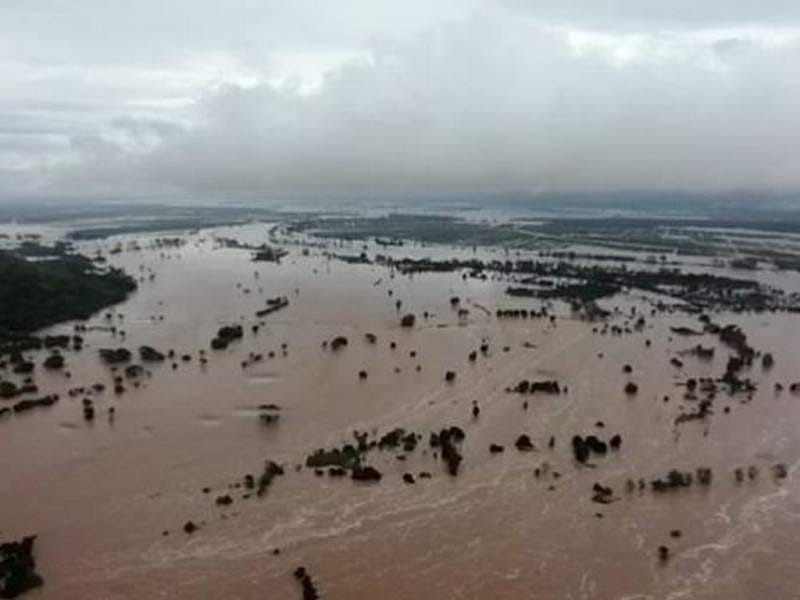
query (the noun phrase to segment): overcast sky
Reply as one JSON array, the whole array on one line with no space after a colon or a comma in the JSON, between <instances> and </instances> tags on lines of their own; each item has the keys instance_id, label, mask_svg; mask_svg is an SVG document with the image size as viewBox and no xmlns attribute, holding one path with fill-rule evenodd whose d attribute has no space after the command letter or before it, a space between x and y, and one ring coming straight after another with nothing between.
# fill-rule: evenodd
<instances>
[{"instance_id":1,"label":"overcast sky","mask_svg":"<svg viewBox=\"0 0 800 600\"><path fill-rule=\"evenodd\" d=\"M324 197L347 195L614 190L713 190L800 191L800 1L796 0L357 0L324 2L305 0L0 0L0 200L34 197L123 199Z\"/></svg>"}]
</instances>

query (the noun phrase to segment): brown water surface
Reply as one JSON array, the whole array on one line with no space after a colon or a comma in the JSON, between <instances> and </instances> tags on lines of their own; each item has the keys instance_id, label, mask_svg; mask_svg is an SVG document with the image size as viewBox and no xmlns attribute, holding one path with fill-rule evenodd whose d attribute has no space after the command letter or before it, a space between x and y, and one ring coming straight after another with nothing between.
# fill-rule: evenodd
<instances>
[{"instance_id":1,"label":"brown water surface","mask_svg":"<svg viewBox=\"0 0 800 600\"><path fill-rule=\"evenodd\" d=\"M35 411L0 422L0 538L38 533L38 564L47 584L29 597L69 599L174 598L301 598L292 570L304 564L325 599L514 598L606 599L611 598L800 598L800 483L795 466L800 453L800 397L773 391L773 382L800 379L800 317L784 315L714 316L719 323L739 322L755 348L774 352L777 365L769 372L752 367L760 388L749 402L720 395L710 420L673 427L684 391L677 384L688 376L721 375L728 353L713 337L682 338L669 334L670 325L699 326L688 316L654 316L643 333L619 336L593 334L592 325L572 318L566 305L555 305L559 320L496 320L497 306L539 307L539 301L504 297L505 282L464 280L458 273L391 277L385 268L331 261L316 251L304 257L297 248L279 264L252 263L244 250L214 249L207 234L196 234L183 249L124 252L111 258L132 273L155 273L128 302L113 309L112 321L126 331L126 339L90 330L83 352L66 354L71 378L36 367L42 393L59 392L63 400L52 409ZM372 452L368 462L384 472L381 484L359 484L295 469L313 449L351 441L353 429L382 432L398 426L425 434L425 441L402 462L394 452ZM69 387L111 382L112 373L98 360L99 347L143 345L192 354L192 362L149 366L152 376L117 398L110 389L94 398L98 418L84 422L80 397L66 398ZM693 469L702 465L714 468L714 484L662 494L624 492L625 479L662 477L670 468ZM455 424L466 430L462 471L453 479L427 448L427 433ZM622 434L621 450L580 469L573 460L569 441L575 433ZM267 457L287 467L264 498L245 500L227 485L259 470ZM531 395L527 412L520 397L504 390L521 379L555 378L570 387L566 395ZM221 324L245 324L245 338L219 353L207 348ZM683 370L669 365L670 356L698 342L718 347L713 362L684 357ZM291 307L268 316L259 334L249 332L266 297L288 295ZM432 312L412 330L401 330L395 300L403 300L402 312ZM594 482L612 486L618 501L605 506L590 502ZM258 422L258 404L280 404L281 422L270 427ZM521 433L530 435L539 450L520 454L512 444ZM759 466L757 479L736 484L734 467ZM334 354L320 345L338 334L348 336L350 345ZM615 298L610 305L650 310L641 298ZM448 299L459 295L470 316L460 323ZM486 338L490 353L471 364L466 356ZM774 481L770 467L780 461L790 466L788 479ZM405 485L401 474L431 471L432 478ZM277 356L243 369L249 351ZM230 491L235 501L229 508L215 507L214 498ZM640 385L635 398L622 393L628 376ZM660 564L656 548L669 545L672 559ZM181 528L190 518L202 528L190 537ZM505 444L505 453L490 455L489 443ZM448 368L459 373L453 385L443 382ZM550 474L536 479L534 469L547 463ZM206 368L197 361L201 347L210 355ZM366 331L378 335L376 346L364 341ZM477 420L470 415L474 400L482 410ZM634 366L631 377L621 373L626 362ZM106 324L101 313L89 325Z\"/></svg>"}]
</instances>

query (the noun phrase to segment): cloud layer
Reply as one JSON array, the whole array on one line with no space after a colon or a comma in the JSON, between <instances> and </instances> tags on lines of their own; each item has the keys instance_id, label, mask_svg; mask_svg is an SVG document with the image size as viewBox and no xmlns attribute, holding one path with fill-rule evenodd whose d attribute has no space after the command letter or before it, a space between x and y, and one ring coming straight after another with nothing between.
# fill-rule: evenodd
<instances>
[{"instance_id":1,"label":"cloud layer","mask_svg":"<svg viewBox=\"0 0 800 600\"><path fill-rule=\"evenodd\" d=\"M576 2L412 2L404 4L373 2L330 3L322 9L305 2L172 2L166 7L147 0L136 3L86 0L57 16L55 2L11 0L0 7L0 149L0 200L32 196L54 198L278 198L296 195L322 198L352 194L380 195L642 189L799 191L800 187L800 13L793 2L673 2L666 11L663 2L592 2L589 9Z\"/></svg>"}]
</instances>

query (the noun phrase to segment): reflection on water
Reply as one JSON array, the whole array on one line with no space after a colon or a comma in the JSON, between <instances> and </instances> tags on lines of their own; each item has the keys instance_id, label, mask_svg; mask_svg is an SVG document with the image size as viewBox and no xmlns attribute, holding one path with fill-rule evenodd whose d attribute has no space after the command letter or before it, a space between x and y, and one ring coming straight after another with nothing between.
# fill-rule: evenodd
<instances>
[{"instance_id":1,"label":"reflection on water","mask_svg":"<svg viewBox=\"0 0 800 600\"><path fill-rule=\"evenodd\" d=\"M247 376L247 381L252 385L265 385L273 383L278 379L275 375L269 374L251 374Z\"/></svg>"},{"instance_id":2,"label":"reflection on water","mask_svg":"<svg viewBox=\"0 0 800 600\"><path fill-rule=\"evenodd\" d=\"M798 587L800 487L794 466L800 454L800 406L790 392L774 393L774 382L792 382L800 365L795 347L800 320L791 315L720 316L718 322L740 322L754 347L772 351L778 360L770 372L754 366L750 375L761 383L751 402L720 395L711 420L673 428L686 376L719 376L729 353L711 336L685 339L670 334L670 325L697 325L687 316L654 316L642 334L602 337L557 304L558 323L494 319L496 306L539 307L538 301L505 297L503 281L463 279L455 273L391 277L384 268L329 261L316 249L306 256L296 247L280 264L252 263L246 250L215 249L208 233L192 235L181 249L123 252L109 258L132 273L154 272L127 303L112 309L112 321L127 332L124 340L100 329L88 332L84 351L66 355L70 377L37 369L41 393L60 392L63 400L50 410L35 411L0 422L0 533L3 539L39 533L39 562L46 584L41 596L57 598L300 598L291 570L305 564L325 598L792 598ZM380 485L363 485L295 469L313 449L349 441L353 429L382 432L397 426L424 433L457 424L466 431L462 472L452 479L424 443L401 462L394 453L374 451L369 460L385 474ZM68 388L101 382L110 387L113 374L98 360L98 348L146 344L192 358L148 366L151 375L119 397L110 392L94 396L98 416L91 425L82 420L81 396L67 397ZM626 478L661 478L670 468L693 469L702 465L714 469L714 485L662 494L623 492ZM621 452L597 460L595 468L577 468L569 443L575 433L622 434ZM287 467L263 498L244 500L229 484L259 470L268 457ZM521 379L554 377L569 386L568 394L528 396L529 408L505 388ZM223 351L211 352L208 345L220 325L242 323L246 336ZM668 363L675 353L699 342L718 347L713 362L685 356L682 370ZM287 295L291 306L268 316L257 334L249 329L267 298ZM269 225L219 229L218 235L260 243ZM619 501L604 506L590 502L594 482L612 486ZM404 255L451 257L452 249L413 246L388 250ZM411 331L399 328L398 298L404 311L432 314ZM734 467L759 466L760 476L737 485ZM473 308L464 324L448 301L455 294ZM258 406L279 405L280 421L265 426ZM322 348L322 341L345 334L351 343L336 353ZM524 432L536 443L536 452L516 452L513 441ZM640 392L633 398L622 393L628 362ZM791 466L787 480L774 482L769 467L779 461ZM613 298L607 305L636 306L649 315L649 307L638 298ZM402 474L430 471L433 478L405 485ZM489 353L470 363L466 356L488 338ZM661 565L655 552L661 544L671 547L671 560ZM792 274L761 274L785 285L795 285ZM235 499L231 507L217 507L213 499L228 492ZM202 528L190 537L180 529L190 518ZM250 352L264 355L263 362L243 367ZM87 253L116 242L86 242ZM442 380L449 368L459 373L452 386ZM504 444L505 453L489 454L490 443ZM478 257L503 255L499 251L477 250ZM200 349L209 353L208 365L199 364ZM476 420L470 412L476 400L482 410ZM363 338L368 331L378 336L374 346ZM103 326L104 314L90 321Z\"/></svg>"}]
</instances>

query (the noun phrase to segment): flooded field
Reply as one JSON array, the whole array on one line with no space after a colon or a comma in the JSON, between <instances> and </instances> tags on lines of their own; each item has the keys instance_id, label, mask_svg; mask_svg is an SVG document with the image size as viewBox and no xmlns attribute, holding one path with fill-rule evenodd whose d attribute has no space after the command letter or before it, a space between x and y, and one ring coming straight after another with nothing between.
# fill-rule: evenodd
<instances>
[{"instance_id":1,"label":"flooded field","mask_svg":"<svg viewBox=\"0 0 800 600\"><path fill-rule=\"evenodd\" d=\"M721 378L733 350L704 328L694 313L652 310L658 299L639 292L622 293L597 302L612 313L604 323L580 319L565 302L506 296L506 279L465 277L462 271L407 275L376 264L347 264L299 235L281 262L252 262L250 251L216 245L213 236L260 244L270 225L259 224L182 234L183 245L152 247L157 234L76 244L88 257L101 250L110 263L141 279L131 299L89 319L81 352L65 351L65 371L42 370L47 351L32 352L38 395L59 393L58 404L0 419L0 539L37 534L37 567L46 584L28 597L69 599L174 598L299 599L303 593L293 571L303 565L322 599L437 598L696 599L800 598L800 398L789 386L800 378L800 315L785 313L710 314L713 323L738 325L755 351L775 355L775 365L765 369L760 358L743 371L758 387L731 395L721 388L707 417L675 422L699 406L686 390L689 378ZM371 448L362 460L382 473L380 482L356 481L305 466L314 450L355 443L354 430L378 438L398 427L421 435L414 448ZM124 393L114 393L114 371L98 356L101 348L128 348L139 364L137 349L146 344L176 358L144 365L144 375L124 378ZM502 250L411 246L386 248L368 244L365 251L417 257L505 259ZM452 476L429 435L455 425L464 432L458 476ZM714 480L657 492L650 483L674 469L693 473L709 467ZM606 442L618 433L621 447L581 462L574 457L573 437L593 435ZM260 498L243 484L246 473L259 477L267 459L283 467ZM799 292L800 274L757 271L748 276ZM560 393L518 393L508 390L523 380L560 382ZM220 327L242 324L243 336L219 351L209 347ZM548 310L545 318L497 318L497 309ZM290 305L260 318L255 316L274 297L286 297ZM330 251L358 255L363 245L326 242ZM709 359L684 352L698 345L715 350ZM277 405L278 421L265 422L263 405ZM54 326L49 333L73 333L73 322ZM84 398L91 398L95 419L85 419ZM722 271L693 258L697 272ZM414 327L401 327L402 315L415 314ZM595 484L612 489L598 503ZM335 351L330 342L340 335L349 342ZM534 448L517 443L526 434ZM20 379L6 368L3 379ZM675 333L682 326L699 335Z\"/></svg>"}]
</instances>

